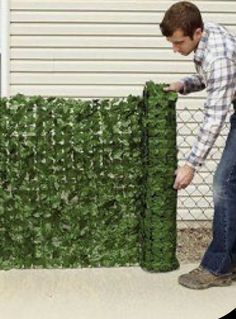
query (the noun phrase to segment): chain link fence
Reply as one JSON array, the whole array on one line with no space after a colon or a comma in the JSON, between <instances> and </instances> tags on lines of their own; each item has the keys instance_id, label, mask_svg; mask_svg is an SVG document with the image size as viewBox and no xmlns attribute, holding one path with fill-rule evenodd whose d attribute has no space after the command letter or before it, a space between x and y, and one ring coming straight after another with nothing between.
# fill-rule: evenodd
<instances>
[{"instance_id":1,"label":"chain link fence","mask_svg":"<svg viewBox=\"0 0 236 319\"><path fill-rule=\"evenodd\" d=\"M227 117L223 128L216 142L206 160L204 164L196 173L192 183L185 189L178 192L178 210L177 219L178 237L177 254L180 262L199 262L211 239L212 233L213 205L213 195L212 190L213 176L220 159L228 133L229 127L229 118L231 114L230 112ZM179 165L184 164L184 159L190 150L194 142L203 119L203 115L202 108L191 110L185 109L177 110L177 140Z\"/></svg>"}]
</instances>

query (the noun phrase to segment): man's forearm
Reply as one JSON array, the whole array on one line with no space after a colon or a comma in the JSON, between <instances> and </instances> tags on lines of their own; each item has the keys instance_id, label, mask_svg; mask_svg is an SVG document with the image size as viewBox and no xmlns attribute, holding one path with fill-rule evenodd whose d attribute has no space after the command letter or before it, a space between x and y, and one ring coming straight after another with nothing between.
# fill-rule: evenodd
<instances>
[{"instance_id":1,"label":"man's forearm","mask_svg":"<svg viewBox=\"0 0 236 319\"><path fill-rule=\"evenodd\" d=\"M180 83L182 83L182 88L179 92L182 94L187 94L189 93L203 90L205 87L205 85L201 76L197 74L193 74L193 75L186 77L180 80Z\"/></svg>"}]
</instances>

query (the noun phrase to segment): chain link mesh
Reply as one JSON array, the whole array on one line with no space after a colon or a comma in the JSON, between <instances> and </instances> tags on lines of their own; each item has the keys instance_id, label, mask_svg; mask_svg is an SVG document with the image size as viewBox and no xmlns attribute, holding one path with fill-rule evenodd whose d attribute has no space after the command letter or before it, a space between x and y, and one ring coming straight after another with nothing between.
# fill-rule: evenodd
<instances>
[{"instance_id":1,"label":"chain link mesh","mask_svg":"<svg viewBox=\"0 0 236 319\"><path fill-rule=\"evenodd\" d=\"M185 189L178 192L177 220L178 232L178 239L177 254L180 261L192 262L199 261L208 245L211 239L211 233L213 214L213 195L212 190L213 176L222 153L229 130L229 122L230 112L227 117L223 128L204 164L196 173L192 183ZM188 154L197 136L199 128L203 119L203 114L202 109L189 110L185 108L177 111L177 136L178 158L178 162L180 166L184 163L185 156Z\"/></svg>"}]
</instances>

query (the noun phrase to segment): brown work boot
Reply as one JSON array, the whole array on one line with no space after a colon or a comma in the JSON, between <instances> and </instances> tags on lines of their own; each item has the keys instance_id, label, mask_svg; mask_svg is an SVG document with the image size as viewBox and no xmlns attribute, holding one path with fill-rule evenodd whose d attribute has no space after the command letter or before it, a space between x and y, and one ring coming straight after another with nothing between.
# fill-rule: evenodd
<instances>
[{"instance_id":1,"label":"brown work boot","mask_svg":"<svg viewBox=\"0 0 236 319\"><path fill-rule=\"evenodd\" d=\"M193 270L186 274L181 275L178 280L179 284L180 284L188 288L195 289L204 289L215 286L220 287L227 286L231 285L232 281L232 274L222 275L215 275L210 272L202 267L200 265L199 267Z\"/></svg>"}]
</instances>

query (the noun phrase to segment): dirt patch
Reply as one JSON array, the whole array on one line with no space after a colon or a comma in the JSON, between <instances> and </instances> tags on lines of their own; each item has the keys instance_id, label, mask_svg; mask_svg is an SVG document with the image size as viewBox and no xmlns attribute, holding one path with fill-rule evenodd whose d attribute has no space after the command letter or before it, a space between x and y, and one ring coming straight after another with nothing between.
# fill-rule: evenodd
<instances>
[{"instance_id":1,"label":"dirt patch","mask_svg":"<svg viewBox=\"0 0 236 319\"><path fill-rule=\"evenodd\" d=\"M187 228L185 229L179 229L177 235L177 257L180 263L193 263L200 262L201 259L212 238L212 232L210 228Z\"/></svg>"}]
</instances>

